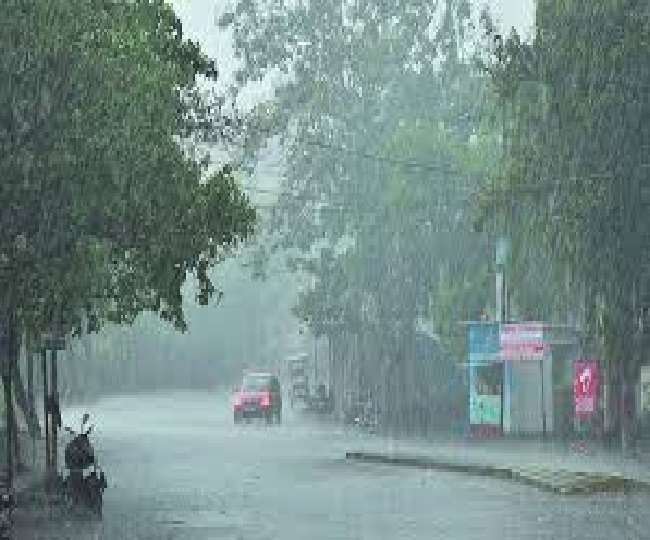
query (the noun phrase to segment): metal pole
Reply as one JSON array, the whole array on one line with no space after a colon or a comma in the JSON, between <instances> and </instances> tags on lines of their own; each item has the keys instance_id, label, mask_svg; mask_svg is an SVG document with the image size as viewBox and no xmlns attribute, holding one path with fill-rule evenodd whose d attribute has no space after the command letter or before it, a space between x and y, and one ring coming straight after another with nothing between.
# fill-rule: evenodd
<instances>
[{"instance_id":1,"label":"metal pole","mask_svg":"<svg viewBox=\"0 0 650 540\"><path fill-rule=\"evenodd\" d=\"M546 410L545 403L544 375L544 361L543 357L540 361L540 369L541 391L541 401L542 423L542 432L544 437L546 436L547 428Z\"/></svg>"},{"instance_id":2,"label":"metal pole","mask_svg":"<svg viewBox=\"0 0 650 540\"><path fill-rule=\"evenodd\" d=\"M56 347L52 350L51 359L51 386L52 404L55 410L58 411L58 381L57 358L57 351ZM52 443L51 447L52 457L52 473L56 475L58 468L58 416L55 418L52 410Z\"/></svg>"},{"instance_id":3,"label":"metal pole","mask_svg":"<svg viewBox=\"0 0 650 540\"><path fill-rule=\"evenodd\" d=\"M501 384L501 393L500 400L501 404L500 411L500 420L501 432L503 433L505 432L504 425L504 414L505 398L504 391L505 393L506 375L506 370L505 363L502 363L501 376L502 377Z\"/></svg>"},{"instance_id":4,"label":"metal pole","mask_svg":"<svg viewBox=\"0 0 650 540\"><path fill-rule=\"evenodd\" d=\"M495 247L496 277L496 281L495 285L496 291L496 296L495 300L496 304L496 322L500 324L504 322L504 307L503 298L504 280L503 265L500 239L498 239ZM505 433L504 419L505 399L505 389L507 381L507 368L505 359L501 364L501 369L500 422L501 433Z\"/></svg>"},{"instance_id":5,"label":"metal pole","mask_svg":"<svg viewBox=\"0 0 650 540\"><path fill-rule=\"evenodd\" d=\"M49 397L48 379L47 366L47 351L44 347L41 351L43 387L44 424L45 430L45 456L46 476L49 480L50 470L50 438L49 409L48 405Z\"/></svg>"}]
</instances>

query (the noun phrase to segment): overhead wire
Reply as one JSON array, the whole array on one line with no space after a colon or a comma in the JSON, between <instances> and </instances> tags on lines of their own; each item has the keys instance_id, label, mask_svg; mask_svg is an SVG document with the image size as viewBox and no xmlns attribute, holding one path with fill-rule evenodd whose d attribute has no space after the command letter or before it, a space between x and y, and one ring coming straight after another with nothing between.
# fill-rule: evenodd
<instances>
[{"instance_id":1,"label":"overhead wire","mask_svg":"<svg viewBox=\"0 0 650 540\"><path fill-rule=\"evenodd\" d=\"M321 141L311 140L301 140L305 145L332 150L342 153L352 154L361 158L379 163L385 163L406 168L412 168L428 171L459 173L461 169L445 164L397 158L350 148ZM274 195L278 197L289 196L292 200L319 203L326 205L318 210L343 210L352 208L345 203L335 203L327 202L310 197L304 194L296 194L289 191L270 188L261 188L256 186L242 185L243 189L250 193L255 193L265 195ZM462 191L467 195L476 194L475 190L463 189L456 185L454 191ZM261 208L268 207L276 207L277 203L258 203L255 205ZM445 190L448 186L439 185L437 191ZM417 205L406 205L406 207L413 207Z\"/></svg>"}]
</instances>

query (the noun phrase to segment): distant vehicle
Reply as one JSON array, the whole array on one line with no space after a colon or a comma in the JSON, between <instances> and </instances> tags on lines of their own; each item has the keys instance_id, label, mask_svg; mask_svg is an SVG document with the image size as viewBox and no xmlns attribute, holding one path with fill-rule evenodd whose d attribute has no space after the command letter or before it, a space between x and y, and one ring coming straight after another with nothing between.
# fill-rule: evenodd
<instances>
[{"instance_id":1,"label":"distant vehicle","mask_svg":"<svg viewBox=\"0 0 650 540\"><path fill-rule=\"evenodd\" d=\"M245 373L241 386L234 396L233 410L234 422L239 423L250 418L260 418L265 419L267 423L281 423L282 407L282 396L280 383L278 377L270 373L258 372L254 373Z\"/></svg>"}]
</instances>

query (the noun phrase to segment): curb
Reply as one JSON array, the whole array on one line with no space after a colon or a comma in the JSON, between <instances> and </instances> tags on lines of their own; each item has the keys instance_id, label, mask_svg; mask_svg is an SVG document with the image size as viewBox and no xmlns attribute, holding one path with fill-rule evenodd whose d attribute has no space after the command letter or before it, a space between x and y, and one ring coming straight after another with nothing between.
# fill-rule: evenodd
<instances>
[{"instance_id":1,"label":"curb","mask_svg":"<svg viewBox=\"0 0 650 540\"><path fill-rule=\"evenodd\" d=\"M563 495L580 494L587 494L638 490L650 492L650 483L616 474L605 474L581 472L532 466L526 467L486 465L475 463L419 456L393 455L363 452L346 452L346 459L371 463L401 466L460 473L514 481L535 487L541 490Z\"/></svg>"}]
</instances>

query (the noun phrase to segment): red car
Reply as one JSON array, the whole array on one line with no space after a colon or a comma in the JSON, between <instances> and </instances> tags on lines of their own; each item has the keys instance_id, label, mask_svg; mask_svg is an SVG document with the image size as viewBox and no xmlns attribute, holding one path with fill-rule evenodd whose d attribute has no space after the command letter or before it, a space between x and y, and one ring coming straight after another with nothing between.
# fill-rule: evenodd
<instances>
[{"instance_id":1,"label":"red car","mask_svg":"<svg viewBox=\"0 0 650 540\"><path fill-rule=\"evenodd\" d=\"M268 423L281 423L282 403L281 387L278 378L270 373L245 373L240 389L235 394L233 404L234 423L239 423L243 420L253 418L263 418Z\"/></svg>"}]
</instances>

